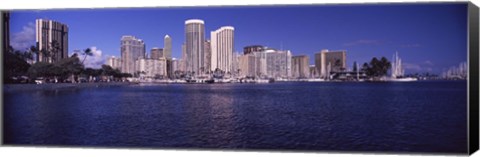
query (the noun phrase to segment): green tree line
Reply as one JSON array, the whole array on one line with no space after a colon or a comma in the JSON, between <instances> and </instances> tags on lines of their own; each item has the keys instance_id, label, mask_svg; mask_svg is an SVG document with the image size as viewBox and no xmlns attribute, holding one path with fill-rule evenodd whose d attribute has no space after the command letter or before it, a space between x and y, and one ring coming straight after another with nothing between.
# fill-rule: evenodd
<instances>
[{"instance_id":1,"label":"green tree line","mask_svg":"<svg viewBox=\"0 0 480 157\"><path fill-rule=\"evenodd\" d=\"M4 55L4 83L15 83L17 78L28 76L28 82L34 82L35 79L42 78L49 80L55 80L58 82L78 82L80 77L87 78L87 82L90 78L105 77L112 80L120 80L127 77L132 77L132 74L122 73L117 69L114 69L107 65L102 65L102 67L98 69L89 68L85 68L84 63L87 55L92 55L91 49L85 49L82 54L86 56L80 61L78 54L73 54L72 56L53 62L55 63L43 62L37 62L33 64L27 63L27 60L33 60L35 55L37 56L41 53L47 56L51 56L60 49L56 48L53 48L49 50L39 50L33 46L25 51L14 50L10 45L9 48Z\"/></svg>"}]
</instances>

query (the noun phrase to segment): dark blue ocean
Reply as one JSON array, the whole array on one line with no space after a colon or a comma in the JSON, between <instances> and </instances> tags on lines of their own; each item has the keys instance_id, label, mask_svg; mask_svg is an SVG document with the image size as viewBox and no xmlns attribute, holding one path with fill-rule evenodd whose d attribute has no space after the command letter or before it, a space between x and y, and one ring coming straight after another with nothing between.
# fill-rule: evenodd
<instances>
[{"instance_id":1,"label":"dark blue ocean","mask_svg":"<svg viewBox=\"0 0 480 157\"><path fill-rule=\"evenodd\" d=\"M12 145L109 147L174 148L193 148L257 150L342 151L420 152L453 153L467 153L467 81L420 81L404 83L367 83L343 82L315 83L299 82L263 84L170 84L148 85L129 85L112 87L72 88L53 90L4 91L3 116L3 134L4 144Z\"/></svg>"}]
</instances>

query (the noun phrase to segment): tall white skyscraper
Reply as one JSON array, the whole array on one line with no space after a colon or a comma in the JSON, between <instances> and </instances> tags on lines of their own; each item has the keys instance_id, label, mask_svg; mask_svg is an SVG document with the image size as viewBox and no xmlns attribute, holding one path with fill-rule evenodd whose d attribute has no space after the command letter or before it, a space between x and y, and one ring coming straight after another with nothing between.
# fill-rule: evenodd
<instances>
[{"instance_id":1,"label":"tall white skyscraper","mask_svg":"<svg viewBox=\"0 0 480 157\"><path fill-rule=\"evenodd\" d=\"M37 62L46 62L53 63L58 61L64 58L68 58L68 26L59 22L53 21L54 20L36 19L36 42L39 50L51 51L52 53L47 56L40 52L37 58Z\"/></svg>"},{"instance_id":2,"label":"tall white skyscraper","mask_svg":"<svg viewBox=\"0 0 480 157\"><path fill-rule=\"evenodd\" d=\"M145 43L140 39L138 39L132 36L123 36L121 39L121 55L122 61L121 72L126 73L134 74L138 68L135 67L136 65L135 61L139 59L146 58L145 53Z\"/></svg>"},{"instance_id":3,"label":"tall white skyscraper","mask_svg":"<svg viewBox=\"0 0 480 157\"><path fill-rule=\"evenodd\" d=\"M185 43L186 55L187 56L185 61L186 63L186 71L189 72L193 72L196 74L194 75L199 75L207 71L204 66L205 55L204 51L205 33L204 22L203 20L195 19L191 19L186 21L185 22L185 31L186 39Z\"/></svg>"},{"instance_id":4,"label":"tall white skyscraper","mask_svg":"<svg viewBox=\"0 0 480 157\"><path fill-rule=\"evenodd\" d=\"M165 58L170 59L172 58L172 51L171 47L172 49L171 37L168 35L167 34L164 38L164 46L163 50L164 56Z\"/></svg>"},{"instance_id":5,"label":"tall white skyscraper","mask_svg":"<svg viewBox=\"0 0 480 157\"><path fill-rule=\"evenodd\" d=\"M234 47L234 27L230 26L225 26L211 32L211 70L215 70L217 68L228 73L232 71L232 63Z\"/></svg>"}]
</instances>

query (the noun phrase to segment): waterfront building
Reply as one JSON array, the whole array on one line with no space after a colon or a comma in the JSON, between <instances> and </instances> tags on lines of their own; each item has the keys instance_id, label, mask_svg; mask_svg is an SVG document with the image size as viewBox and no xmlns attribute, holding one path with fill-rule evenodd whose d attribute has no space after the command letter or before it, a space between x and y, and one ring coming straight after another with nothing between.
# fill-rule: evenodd
<instances>
[{"instance_id":1,"label":"waterfront building","mask_svg":"<svg viewBox=\"0 0 480 157\"><path fill-rule=\"evenodd\" d=\"M176 58L172 58L171 62L172 66L172 72L181 71L180 68L180 62L181 60Z\"/></svg>"},{"instance_id":2,"label":"waterfront building","mask_svg":"<svg viewBox=\"0 0 480 157\"><path fill-rule=\"evenodd\" d=\"M267 76L271 78L290 78L291 76L291 53L289 50L283 51L285 50L267 50L266 54L267 60Z\"/></svg>"},{"instance_id":3,"label":"waterfront building","mask_svg":"<svg viewBox=\"0 0 480 157\"><path fill-rule=\"evenodd\" d=\"M2 21L2 33L0 34L4 35L2 37L3 41L2 46L3 52L8 52L8 51L10 44L10 13L7 11L3 11L2 10L1 15L2 13L0 21Z\"/></svg>"},{"instance_id":4,"label":"waterfront building","mask_svg":"<svg viewBox=\"0 0 480 157\"><path fill-rule=\"evenodd\" d=\"M186 66L186 71L189 72L195 73L195 75L197 75L201 74L204 70L204 63L205 59L204 55L205 35L204 21L203 20L195 19L185 20L185 42L186 56L185 60Z\"/></svg>"},{"instance_id":5,"label":"waterfront building","mask_svg":"<svg viewBox=\"0 0 480 157\"><path fill-rule=\"evenodd\" d=\"M232 59L234 48L234 27L230 26L225 26L211 32L211 48L212 52L211 59L211 70L213 71L218 68L226 73L231 72L232 70Z\"/></svg>"},{"instance_id":6,"label":"waterfront building","mask_svg":"<svg viewBox=\"0 0 480 157\"><path fill-rule=\"evenodd\" d=\"M243 52L246 56L246 54L250 54L254 52L260 52L265 50L265 47L261 45L250 45L252 46L248 46L244 47L244 51Z\"/></svg>"},{"instance_id":7,"label":"waterfront building","mask_svg":"<svg viewBox=\"0 0 480 157\"><path fill-rule=\"evenodd\" d=\"M206 71L212 71L214 70L211 70L212 56L211 58L212 53L211 48L211 42L210 40L206 40L204 46L205 57L204 62L205 60L204 66Z\"/></svg>"},{"instance_id":8,"label":"waterfront building","mask_svg":"<svg viewBox=\"0 0 480 157\"><path fill-rule=\"evenodd\" d=\"M162 57L157 59L147 58L141 58L136 60L135 62L136 66L135 67L135 73L142 78L157 78L155 79L162 78L166 78L167 76L167 67L166 58Z\"/></svg>"},{"instance_id":9,"label":"waterfront building","mask_svg":"<svg viewBox=\"0 0 480 157\"><path fill-rule=\"evenodd\" d=\"M36 58L37 62L44 62L53 63L57 62L62 59L68 58L68 26L59 22L51 20L40 19L36 19L36 43L39 50L49 51L50 53L48 56L43 53L39 53Z\"/></svg>"},{"instance_id":10,"label":"waterfront building","mask_svg":"<svg viewBox=\"0 0 480 157\"><path fill-rule=\"evenodd\" d=\"M268 51L263 50L261 51L256 51L249 54L253 54L255 57L255 76L258 77L263 78L267 77L267 53Z\"/></svg>"},{"instance_id":11,"label":"waterfront building","mask_svg":"<svg viewBox=\"0 0 480 157\"><path fill-rule=\"evenodd\" d=\"M166 77L171 78L173 75L172 63L172 59L170 58L171 59L164 57L165 58L166 66Z\"/></svg>"},{"instance_id":12,"label":"waterfront building","mask_svg":"<svg viewBox=\"0 0 480 157\"><path fill-rule=\"evenodd\" d=\"M232 60L232 74L236 76L240 75L239 59L239 55L240 56L238 52L237 53L233 53Z\"/></svg>"},{"instance_id":13,"label":"waterfront building","mask_svg":"<svg viewBox=\"0 0 480 157\"><path fill-rule=\"evenodd\" d=\"M181 47L182 51L182 57L181 57L182 59L180 61L180 65L179 69L184 72L186 72L186 62L187 58L186 49L186 45L184 44L182 44L182 49Z\"/></svg>"},{"instance_id":14,"label":"waterfront building","mask_svg":"<svg viewBox=\"0 0 480 157\"><path fill-rule=\"evenodd\" d=\"M346 68L346 51L343 50L337 51L322 50L322 51L315 54L315 66L321 77L326 77L328 76L330 72L340 72L345 70Z\"/></svg>"},{"instance_id":15,"label":"waterfront building","mask_svg":"<svg viewBox=\"0 0 480 157\"><path fill-rule=\"evenodd\" d=\"M317 78L318 77L318 73L316 68L315 65L309 65L309 78Z\"/></svg>"},{"instance_id":16,"label":"waterfront building","mask_svg":"<svg viewBox=\"0 0 480 157\"><path fill-rule=\"evenodd\" d=\"M165 57L167 59L172 59L172 48L171 37L169 35L165 35L164 40L163 56L159 56L161 57Z\"/></svg>"},{"instance_id":17,"label":"waterfront building","mask_svg":"<svg viewBox=\"0 0 480 157\"><path fill-rule=\"evenodd\" d=\"M175 72L176 71L180 71L184 72L184 68L183 63L184 63L183 59L179 58L181 59L177 59L178 64L177 62L178 67L176 68L179 68L174 71Z\"/></svg>"},{"instance_id":18,"label":"waterfront building","mask_svg":"<svg viewBox=\"0 0 480 157\"><path fill-rule=\"evenodd\" d=\"M255 55L251 54L246 54L248 55L243 55L239 56L239 62L240 76L243 77L255 77L256 75L256 59Z\"/></svg>"},{"instance_id":19,"label":"waterfront building","mask_svg":"<svg viewBox=\"0 0 480 157\"><path fill-rule=\"evenodd\" d=\"M305 78L309 77L309 57L306 55L301 55L297 56L293 56L292 59L292 70L291 68L293 78Z\"/></svg>"},{"instance_id":20,"label":"waterfront building","mask_svg":"<svg viewBox=\"0 0 480 157\"><path fill-rule=\"evenodd\" d=\"M120 70L121 68L121 59L114 56L112 56L107 59L107 63L105 63L114 69L116 69Z\"/></svg>"},{"instance_id":21,"label":"waterfront building","mask_svg":"<svg viewBox=\"0 0 480 157\"><path fill-rule=\"evenodd\" d=\"M159 47L155 47L151 49L150 54L150 58L154 59L158 59L162 57L165 57L164 53L164 49L158 48Z\"/></svg>"},{"instance_id":22,"label":"waterfront building","mask_svg":"<svg viewBox=\"0 0 480 157\"><path fill-rule=\"evenodd\" d=\"M122 36L121 41L121 59L122 61L121 72L125 73L134 74L136 69L136 60L140 59L144 59L146 58L145 53L145 43L140 39L135 38L137 37L131 36Z\"/></svg>"}]
</instances>

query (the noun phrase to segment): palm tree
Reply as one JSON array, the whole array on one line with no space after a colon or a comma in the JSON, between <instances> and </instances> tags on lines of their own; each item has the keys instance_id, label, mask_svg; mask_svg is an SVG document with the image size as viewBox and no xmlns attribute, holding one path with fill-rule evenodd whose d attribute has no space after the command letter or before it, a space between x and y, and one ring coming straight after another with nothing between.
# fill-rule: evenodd
<instances>
[{"instance_id":1,"label":"palm tree","mask_svg":"<svg viewBox=\"0 0 480 157\"><path fill-rule=\"evenodd\" d=\"M61 50L59 43L55 40L53 40L50 44L50 48L47 50L49 54L49 57L53 57L51 59L52 62L56 62L57 60L57 56Z\"/></svg>"},{"instance_id":2,"label":"palm tree","mask_svg":"<svg viewBox=\"0 0 480 157\"><path fill-rule=\"evenodd\" d=\"M84 64L84 62L87 56L93 56L93 54L90 48L86 48L88 49L85 49L83 53L81 54L84 55L84 59L82 60L82 64Z\"/></svg>"}]
</instances>

